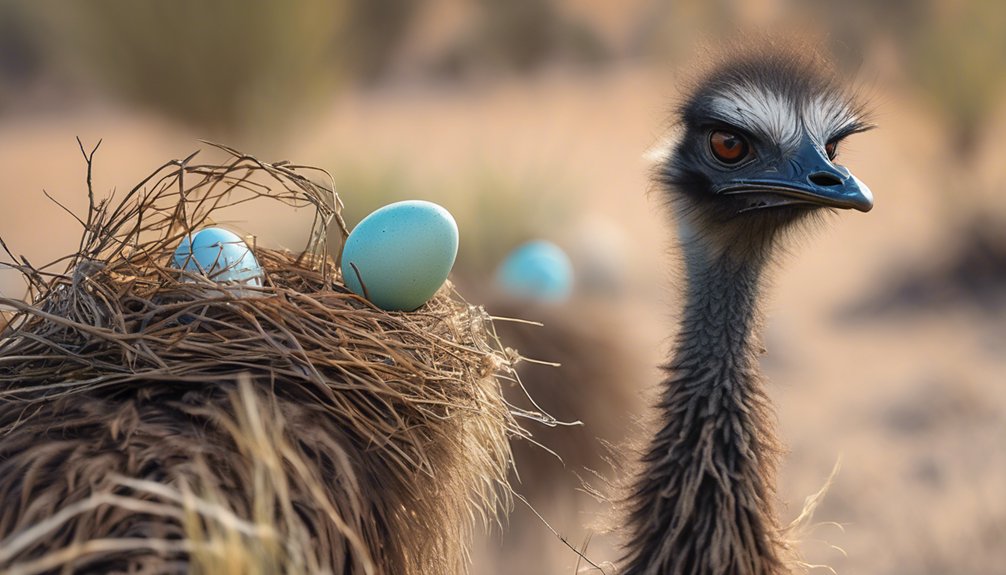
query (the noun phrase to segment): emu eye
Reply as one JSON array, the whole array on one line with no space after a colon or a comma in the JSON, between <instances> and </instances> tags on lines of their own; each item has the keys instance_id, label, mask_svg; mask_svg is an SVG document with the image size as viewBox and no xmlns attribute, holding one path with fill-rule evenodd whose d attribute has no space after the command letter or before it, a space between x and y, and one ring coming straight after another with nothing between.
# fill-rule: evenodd
<instances>
[{"instance_id":1,"label":"emu eye","mask_svg":"<svg viewBox=\"0 0 1006 575\"><path fill-rule=\"evenodd\" d=\"M723 130L713 130L710 136L710 149L714 157L722 163L731 165L738 163L749 156L749 146L746 140L738 134Z\"/></svg>"},{"instance_id":2,"label":"emu eye","mask_svg":"<svg viewBox=\"0 0 1006 575\"><path fill-rule=\"evenodd\" d=\"M838 149L839 140L835 139L837 140L832 140L826 143L824 148L829 159L830 160L834 160L837 154Z\"/></svg>"}]
</instances>

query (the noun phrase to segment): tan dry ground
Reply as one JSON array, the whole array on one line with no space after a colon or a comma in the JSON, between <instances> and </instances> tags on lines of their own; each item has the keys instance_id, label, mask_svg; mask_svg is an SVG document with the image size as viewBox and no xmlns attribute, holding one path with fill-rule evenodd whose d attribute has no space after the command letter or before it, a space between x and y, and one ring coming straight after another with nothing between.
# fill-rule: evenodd
<instances>
[{"instance_id":1,"label":"tan dry ground","mask_svg":"<svg viewBox=\"0 0 1006 575\"><path fill-rule=\"evenodd\" d=\"M940 258L955 239L937 183L943 176L939 131L915 101L883 89L878 100L880 130L854 138L842 158L874 190L878 205L871 214L842 213L825 229L804 235L775 276L766 335L769 352L765 363L780 410L780 429L792 452L782 471L780 495L786 520L796 516L804 498L824 484L837 460L843 463L804 547L811 563L826 563L840 573L898 575L1006 573L1006 315L990 316L964 307L853 323L835 321L834 312L884 282L898 265ZM344 95L325 116L305 125L294 143L281 146L283 156L332 170L396 168L420 196L437 197L439 187L463 188L464 179L479 168L514 175L550 195L550 182L560 182L570 211L624 239L623 256L629 287L626 300L612 302L636 327L628 336L655 366L667 337L674 292L663 288L676 273L658 196L646 197L648 167L643 153L658 141L673 87L673 79L641 69L625 69L597 76L548 74L532 82L503 82L459 90L422 86L404 86ZM38 262L69 251L79 233L73 221L41 196L42 187L79 212L83 204L83 165L72 137L106 141L98 155L96 189L129 186L168 158L183 156L196 146L195 136L150 117L112 108L90 107L55 115L0 118L0 200L4 209L0 232L12 248ZM297 246L301 237L295 220L275 222L273 214L237 214L265 242ZM571 573L575 558L555 540L551 558L529 558L544 573ZM574 543L583 539L580 516L550 517ZM597 560L613 559L611 548L599 537L588 553ZM1001 163L985 167L989 181L1003 181ZM5 271L0 286L7 294L20 288ZM540 540L551 536L542 527L521 537ZM349 189L340 189L347 203L362 201ZM653 381L637 381L640 391ZM557 235L568 237L572 225Z\"/></svg>"}]
</instances>

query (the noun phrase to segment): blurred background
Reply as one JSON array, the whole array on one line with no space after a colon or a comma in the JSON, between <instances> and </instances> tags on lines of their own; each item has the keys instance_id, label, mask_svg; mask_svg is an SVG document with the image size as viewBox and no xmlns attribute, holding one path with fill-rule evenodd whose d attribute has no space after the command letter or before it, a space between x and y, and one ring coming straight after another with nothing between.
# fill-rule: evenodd
<instances>
[{"instance_id":1,"label":"blurred background","mask_svg":"<svg viewBox=\"0 0 1006 575\"><path fill-rule=\"evenodd\" d=\"M74 250L80 226L42 191L79 214L87 207L84 164L75 136L89 149L100 140L93 179L98 192L125 191L160 165L203 146L198 139L217 140L268 160L288 159L332 172L351 226L372 210L397 199L420 198L440 202L457 217L462 244L454 277L465 297L496 315L542 321L543 328L500 321L505 341L531 358L564 363L562 369L526 363L521 375L545 411L585 426L528 427L566 463L525 445L517 446L521 492L558 533L598 562L617 559L616 540L602 531L610 507L580 488L581 477L600 490L622 471L623 444L642 433L637 425L673 329L681 276L659 191L649 191L647 150L660 143L683 70L701 59L703 50L748 27L818 31L839 65L862 86L880 129L849 139L840 159L874 190L877 207L869 214L840 214L821 232L805 235L774 278L764 361L789 453L781 473L782 518L789 521L842 463L802 545L807 562L843 573L890 575L1006 574L1006 172L1002 134L1006 133L1006 4L995 0L851 0L841 3L820 0L304 0L293 4L252 0L176 0L172 2L0 0L0 238L37 266ZM497 530L475 553L473 573L573 573L579 559L520 502L501 533ZM508 253L529 240L545 240L567 257L571 273L546 295L510 291L498 279ZM268 245L299 248L311 217L265 209L237 213L229 224ZM25 289L17 273L0 269L0 292L15 297Z\"/></svg>"}]
</instances>

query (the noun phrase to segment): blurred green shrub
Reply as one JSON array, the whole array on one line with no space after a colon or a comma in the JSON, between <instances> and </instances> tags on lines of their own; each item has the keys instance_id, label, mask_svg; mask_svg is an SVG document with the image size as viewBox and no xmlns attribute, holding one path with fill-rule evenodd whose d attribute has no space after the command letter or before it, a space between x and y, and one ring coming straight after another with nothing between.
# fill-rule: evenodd
<instances>
[{"instance_id":1,"label":"blurred green shrub","mask_svg":"<svg viewBox=\"0 0 1006 575\"><path fill-rule=\"evenodd\" d=\"M970 0L966 2L931 2L930 12L905 41L906 69L926 99L941 113L952 137L950 144L958 159L968 161L976 154L976 147L991 116L997 112L1006 99L1006 4L999 0Z\"/></svg>"},{"instance_id":2,"label":"blurred green shrub","mask_svg":"<svg viewBox=\"0 0 1006 575\"><path fill-rule=\"evenodd\" d=\"M14 33L0 35L0 49L13 42L20 52L39 44L55 55L55 64L77 81L195 126L208 137L279 135L297 126L296 121L338 88L353 82L371 83L385 77L404 47L404 42L429 5L429 0L303 0L287 3L264 0L91 0L69 3L56 0L4 0L0 8L0 25L22 21L8 13L30 13L46 22L45 28L15 24ZM591 65L603 61L609 52L593 28L566 15L555 0L460 0L472 7L462 31L439 71L501 70L529 71L552 59Z\"/></svg>"},{"instance_id":3,"label":"blurred green shrub","mask_svg":"<svg viewBox=\"0 0 1006 575\"><path fill-rule=\"evenodd\" d=\"M727 38L741 22L739 3L729 0L697 0L683 1L649 0L635 17L635 24L628 40L628 51L630 55L658 62L662 65L673 64L694 59L695 48L714 38Z\"/></svg>"},{"instance_id":4,"label":"blurred green shrub","mask_svg":"<svg viewBox=\"0 0 1006 575\"><path fill-rule=\"evenodd\" d=\"M476 36L479 40L478 47L490 61L495 61L518 71L526 71L535 67L557 51L562 23L558 12L551 0L476 0L481 16Z\"/></svg>"},{"instance_id":5,"label":"blurred green shrub","mask_svg":"<svg viewBox=\"0 0 1006 575\"><path fill-rule=\"evenodd\" d=\"M596 66L608 59L611 52L598 33L585 22L572 18L563 11L560 3L553 0L469 0L475 8L467 30L441 57L435 67L437 72L445 76L463 76L477 70L506 71L521 73L532 72L548 62L560 60L568 64L583 66Z\"/></svg>"},{"instance_id":6,"label":"blurred green shrub","mask_svg":"<svg viewBox=\"0 0 1006 575\"><path fill-rule=\"evenodd\" d=\"M365 82L372 82L380 78L386 73L402 45L414 22L427 5L428 0L350 0L348 8L348 12L343 41L339 44L345 49L343 60L353 76Z\"/></svg>"},{"instance_id":7,"label":"blurred green shrub","mask_svg":"<svg viewBox=\"0 0 1006 575\"><path fill-rule=\"evenodd\" d=\"M384 73L424 0L303 0L288 3L265 0L187 0L155 1L91 0L58 5L47 3L51 18L77 55L78 64L102 86L124 98L159 111L207 131L209 136L256 135L279 133L290 126L290 118L302 116L340 86L353 79L374 79Z\"/></svg>"},{"instance_id":8,"label":"blurred green shrub","mask_svg":"<svg viewBox=\"0 0 1006 575\"><path fill-rule=\"evenodd\" d=\"M17 91L22 89L36 78L41 72L45 62L45 55L39 36L30 32L36 23L32 13L24 5L14 2L1 1L0 6L0 110L7 101L15 97Z\"/></svg>"},{"instance_id":9,"label":"blurred green shrub","mask_svg":"<svg viewBox=\"0 0 1006 575\"><path fill-rule=\"evenodd\" d=\"M64 5L65 12L57 16L64 34L80 49L80 62L98 81L124 97L209 131L211 136L256 130L251 125L273 124L297 110L297 106L317 98L341 78L341 71L332 64L333 38L345 20L345 1L305 0L293 3L272 2L265 0L190 0L150 1L91 0Z\"/></svg>"},{"instance_id":10,"label":"blurred green shrub","mask_svg":"<svg viewBox=\"0 0 1006 575\"><path fill-rule=\"evenodd\" d=\"M895 49L904 67L906 78L939 116L950 135L949 148L957 161L969 161L989 117L997 112L1006 97L1006 4L999 0L888 0L881 2L870 0L848 0L840 3L829 0L790 1L790 5L811 18L816 17L827 24L840 55L857 48L860 55L871 45L886 43ZM854 59L846 63L855 66L859 63Z\"/></svg>"}]
</instances>

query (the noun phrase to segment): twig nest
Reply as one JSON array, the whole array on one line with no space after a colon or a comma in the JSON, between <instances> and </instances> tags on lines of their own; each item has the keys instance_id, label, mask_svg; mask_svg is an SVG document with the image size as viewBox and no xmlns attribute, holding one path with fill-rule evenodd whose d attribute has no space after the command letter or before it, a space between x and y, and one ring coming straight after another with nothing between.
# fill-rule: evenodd
<instances>
[{"instance_id":1,"label":"twig nest","mask_svg":"<svg viewBox=\"0 0 1006 575\"><path fill-rule=\"evenodd\" d=\"M21 270L31 288L27 302L0 296L0 312L15 312L0 333L0 573L86 572L105 573L304 573L446 575L464 572L473 531L510 505L508 437L524 435L500 389L513 370L485 311L463 301L446 285L418 313L389 313L363 302L341 284L325 241L331 221L347 236L334 186L317 183L303 175L318 170L285 162L270 164L227 148L231 155L218 163L202 163L194 156L168 162L113 203L91 199L78 252L67 256L64 273L44 273L0 248L0 263ZM409 212L370 231L408 245L411 252L371 237L348 253L369 285L382 289L373 261L399 273L423 266L443 283L454 257L458 234L449 213L420 204L419 224ZM315 216L307 247L299 253L248 246L231 232L210 227L218 211L254 200L279 202L271 208L313 208ZM440 260L422 260L416 247L442 251ZM232 297L237 289L271 297Z\"/></svg>"},{"instance_id":2,"label":"twig nest","mask_svg":"<svg viewBox=\"0 0 1006 575\"><path fill-rule=\"evenodd\" d=\"M350 234L343 249L342 273L345 284L351 291L364 297L380 308L389 311L413 311L424 305L444 285L456 258L459 240L457 224L451 214L443 207L427 201L411 200L390 204L375 211L362 220Z\"/></svg>"}]
</instances>

